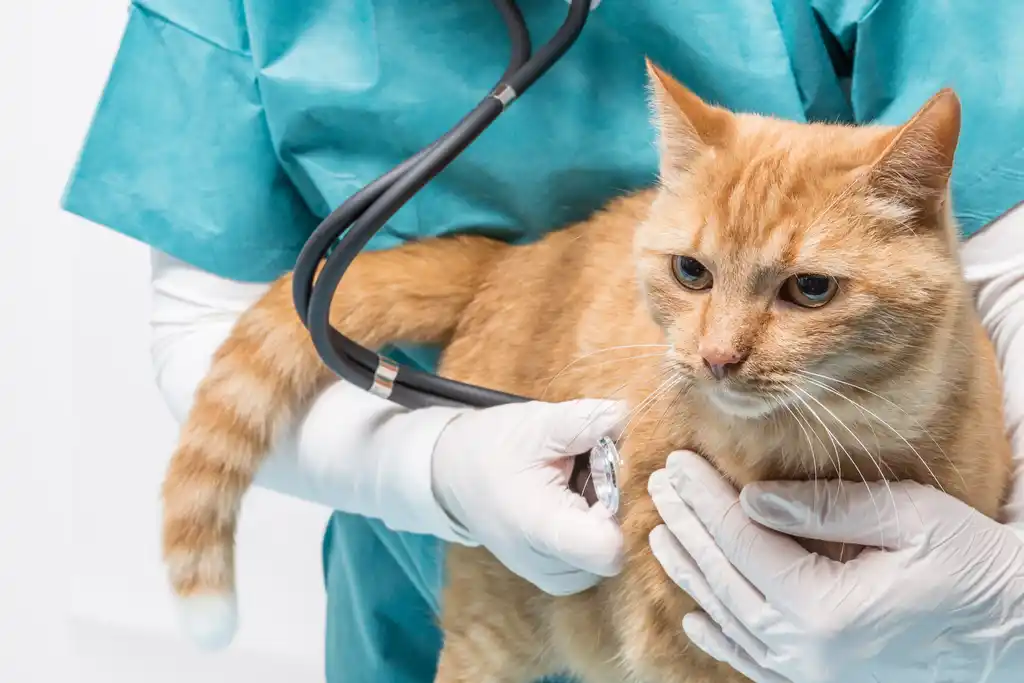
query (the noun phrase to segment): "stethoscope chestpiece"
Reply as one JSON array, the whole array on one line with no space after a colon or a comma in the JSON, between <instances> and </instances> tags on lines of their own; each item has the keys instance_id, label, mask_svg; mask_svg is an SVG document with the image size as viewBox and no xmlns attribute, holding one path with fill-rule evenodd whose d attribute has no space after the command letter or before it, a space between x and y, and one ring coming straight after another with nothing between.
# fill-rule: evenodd
<instances>
[{"instance_id":1,"label":"stethoscope chestpiece","mask_svg":"<svg viewBox=\"0 0 1024 683\"><path fill-rule=\"evenodd\" d=\"M602 437L590 452L590 466L592 483L597 501L614 515L618 512L620 501L619 478L619 468L622 463L620 455L614 441L607 437Z\"/></svg>"}]
</instances>

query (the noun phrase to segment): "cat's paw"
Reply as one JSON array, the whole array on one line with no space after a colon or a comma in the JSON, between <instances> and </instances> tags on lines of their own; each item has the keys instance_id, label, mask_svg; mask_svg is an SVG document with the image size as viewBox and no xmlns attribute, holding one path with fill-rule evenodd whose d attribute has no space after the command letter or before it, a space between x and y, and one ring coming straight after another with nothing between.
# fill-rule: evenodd
<instances>
[{"instance_id":1,"label":"cat's paw","mask_svg":"<svg viewBox=\"0 0 1024 683\"><path fill-rule=\"evenodd\" d=\"M191 641L205 650L220 650L231 643L237 627L237 602L234 594L223 594L219 595L200 595L176 598L179 622Z\"/></svg>"}]
</instances>

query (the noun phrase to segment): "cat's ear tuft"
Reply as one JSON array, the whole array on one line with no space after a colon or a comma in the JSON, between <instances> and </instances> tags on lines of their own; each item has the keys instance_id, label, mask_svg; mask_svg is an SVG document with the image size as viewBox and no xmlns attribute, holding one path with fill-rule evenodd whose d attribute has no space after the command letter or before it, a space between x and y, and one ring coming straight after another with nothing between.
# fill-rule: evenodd
<instances>
[{"instance_id":1,"label":"cat's ear tuft","mask_svg":"<svg viewBox=\"0 0 1024 683\"><path fill-rule=\"evenodd\" d=\"M650 102L655 125L657 129L662 175L686 170L694 158L708 148L723 144L729 136L734 123L732 114L724 109L710 105L654 64L650 59L646 59L650 93Z\"/></svg>"},{"instance_id":2,"label":"cat's ear tuft","mask_svg":"<svg viewBox=\"0 0 1024 683\"><path fill-rule=\"evenodd\" d=\"M888 201L898 202L920 219L931 216L941 209L947 190L961 127L961 113L960 102L953 90L946 88L932 96L909 121L895 129L884 138L885 147L871 169L870 181L872 188Z\"/></svg>"}]
</instances>

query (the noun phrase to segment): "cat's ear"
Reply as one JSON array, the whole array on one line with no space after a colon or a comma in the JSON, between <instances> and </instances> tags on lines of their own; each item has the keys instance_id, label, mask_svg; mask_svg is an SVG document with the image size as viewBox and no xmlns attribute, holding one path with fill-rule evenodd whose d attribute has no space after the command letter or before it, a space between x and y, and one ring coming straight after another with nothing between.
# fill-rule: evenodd
<instances>
[{"instance_id":1,"label":"cat's ear","mask_svg":"<svg viewBox=\"0 0 1024 683\"><path fill-rule=\"evenodd\" d=\"M651 105L657 130L662 174L686 170L696 156L710 147L723 144L729 135L734 123L732 114L726 110L710 105L646 58L650 89Z\"/></svg>"},{"instance_id":2,"label":"cat's ear","mask_svg":"<svg viewBox=\"0 0 1024 683\"><path fill-rule=\"evenodd\" d=\"M870 171L870 182L873 189L889 201L898 203L918 217L929 216L940 208L946 194L961 126L961 113L960 102L953 89L942 90L929 99L910 120L887 135L879 143L885 147Z\"/></svg>"}]
</instances>

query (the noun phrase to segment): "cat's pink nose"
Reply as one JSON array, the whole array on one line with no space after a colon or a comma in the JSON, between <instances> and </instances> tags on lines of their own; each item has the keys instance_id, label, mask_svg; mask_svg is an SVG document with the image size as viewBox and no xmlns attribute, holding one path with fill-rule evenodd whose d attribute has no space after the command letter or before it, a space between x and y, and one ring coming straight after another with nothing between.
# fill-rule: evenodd
<instances>
[{"instance_id":1,"label":"cat's pink nose","mask_svg":"<svg viewBox=\"0 0 1024 683\"><path fill-rule=\"evenodd\" d=\"M706 347L702 345L701 352L705 365L715 379L722 380L729 374L735 371L747 357L748 353L734 348L711 346Z\"/></svg>"}]
</instances>

